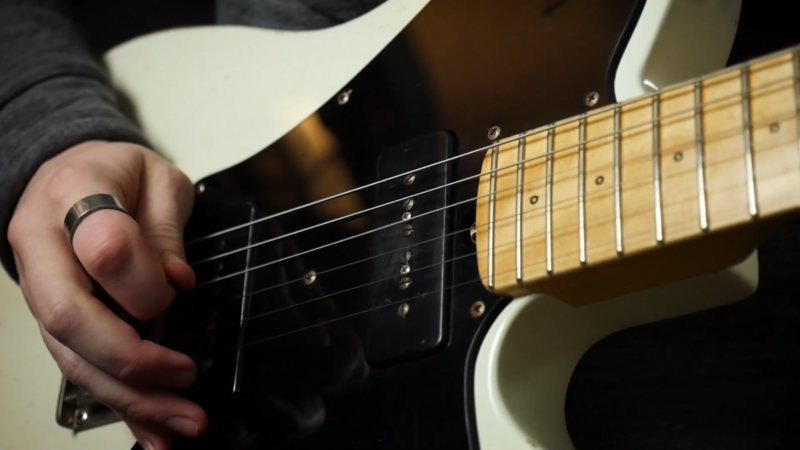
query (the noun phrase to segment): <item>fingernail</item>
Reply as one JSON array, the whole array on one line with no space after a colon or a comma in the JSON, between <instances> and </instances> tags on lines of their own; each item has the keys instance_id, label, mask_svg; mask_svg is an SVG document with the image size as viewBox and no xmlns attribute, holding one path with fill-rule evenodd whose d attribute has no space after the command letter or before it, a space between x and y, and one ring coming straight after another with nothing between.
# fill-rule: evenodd
<instances>
[{"instance_id":1,"label":"fingernail","mask_svg":"<svg viewBox=\"0 0 800 450\"><path fill-rule=\"evenodd\" d=\"M140 443L143 449L146 450L155 450L155 446L151 443L148 441L140 441Z\"/></svg>"},{"instance_id":2,"label":"fingernail","mask_svg":"<svg viewBox=\"0 0 800 450\"><path fill-rule=\"evenodd\" d=\"M199 425L195 422L189 419L181 417L170 417L166 422L166 426L177 433L181 434L186 436L193 437L197 436L199 429Z\"/></svg>"}]
</instances>

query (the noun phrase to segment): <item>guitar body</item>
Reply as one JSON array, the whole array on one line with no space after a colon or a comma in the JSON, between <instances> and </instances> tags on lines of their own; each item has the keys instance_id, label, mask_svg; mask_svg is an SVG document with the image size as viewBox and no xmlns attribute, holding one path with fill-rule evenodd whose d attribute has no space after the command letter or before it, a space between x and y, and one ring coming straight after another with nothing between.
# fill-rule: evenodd
<instances>
[{"instance_id":1,"label":"guitar body","mask_svg":"<svg viewBox=\"0 0 800 450\"><path fill-rule=\"evenodd\" d=\"M190 176L197 186L196 207L187 230L188 253L200 285L165 315L159 340L194 357L202 370L196 386L185 394L207 407L212 421L207 434L199 441L175 440L175 448L366 449L572 449L564 415L564 402L573 369L591 345L615 331L730 303L750 296L757 286L758 265L755 255L728 270L581 308L573 308L543 294L514 299L494 296L480 284L470 228L475 222L475 198L483 151L472 154L381 185L379 181L453 158L506 137L644 93L648 86L664 86L724 67L733 43L741 2L697 2L681 0L527 1L390 0L370 13L333 29L296 33L228 27L173 30L137 39L111 51L105 58L125 106L159 150ZM31 398L38 389L37 415L55 448L128 448L134 441L120 423L70 437L52 423L59 374L42 347L32 320L15 330L37 346L33 380L4 386L18 398ZM374 187L303 209L309 203L368 184ZM24 313L24 306L7 312L4 306L2 319ZM414 206L398 200L416 195ZM234 231L202 239L233 226Z\"/></svg>"}]
</instances>

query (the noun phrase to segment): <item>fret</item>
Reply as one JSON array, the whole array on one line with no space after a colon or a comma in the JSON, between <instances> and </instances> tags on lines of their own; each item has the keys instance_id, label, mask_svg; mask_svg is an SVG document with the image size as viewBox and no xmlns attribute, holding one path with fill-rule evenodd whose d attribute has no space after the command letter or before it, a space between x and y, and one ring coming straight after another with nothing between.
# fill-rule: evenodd
<instances>
[{"instance_id":1,"label":"fret","mask_svg":"<svg viewBox=\"0 0 800 450\"><path fill-rule=\"evenodd\" d=\"M741 69L741 85L742 97L743 119L743 130L745 150L745 160L747 184L747 192L749 211L750 217L756 217L758 213L756 192L755 181L752 132L751 130L752 126L750 118L750 99L749 76L749 67L746 66Z\"/></svg>"},{"instance_id":2,"label":"fret","mask_svg":"<svg viewBox=\"0 0 800 450\"><path fill-rule=\"evenodd\" d=\"M551 124L548 130L547 141L546 176L546 270L548 274L553 274L553 241L552 218L553 169L553 152L554 132L555 124Z\"/></svg>"},{"instance_id":3,"label":"fret","mask_svg":"<svg viewBox=\"0 0 800 450\"><path fill-rule=\"evenodd\" d=\"M587 264L586 236L585 203L585 153L586 117L584 113L581 117L579 125L578 171L578 188L579 240L579 258L581 265Z\"/></svg>"},{"instance_id":4,"label":"fret","mask_svg":"<svg viewBox=\"0 0 800 450\"><path fill-rule=\"evenodd\" d=\"M495 225L496 195L497 171L497 166L499 146L492 147L490 182L489 201L488 239L488 288L490 291L494 289L494 257Z\"/></svg>"},{"instance_id":5,"label":"fret","mask_svg":"<svg viewBox=\"0 0 800 450\"><path fill-rule=\"evenodd\" d=\"M652 116L653 122L652 129L653 141L652 145L653 157L653 178L655 229L656 241L663 244L663 218L661 194L660 154L660 133L659 128L660 122L659 94L655 94L652 98Z\"/></svg>"},{"instance_id":6,"label":"fret","mask_svg":"<svg viewBox=\"0 0 800 450\"><path fill-rule=\"evenodd\" d=\"M525 144L525 135L523 132L519 137L518 145L516 183L516 217L515 221L516 227L516 256L515 260L516 266L516 281L521 284L523 278L522 255L522 228L523 180L523 167Z\"/></svg>"},{"instance_id":7,"label":"fret","mask_svg":"<svg viewBox=\"0 0 800 450\"><path fill-rule=\"evenodd\" d=\"M694 87L695 111L696 149L696 153L698 201L698 206L700 225L702 231L708 231L708 212L705 183L706 177L705 172L704 143L702 113L702 84L698 80Z\"/></svg>"},{"instance_id":8,"label":"fret","mask_svg":"<svg viewBox=\"0 0 800 450\"><path fill-rule=\"evenodd\" d=\"M476 234L477 263L483 286L499 296L518 297L540 291L573 305L579 306L669 282L729 267L752 253L754 217L762 224L800 209L800 48L754 64L743 70L740 66L627 102L603 108L533 130L504 141L491 143L482 164L476 212L476 224L489 224L488 232ZM609 282L617 276L626 283ZM590 292L579 287L592 284ZM626 261L629 255L635 255L635 261Z\"/></svg>"},{"instance_id":9,"label":"fret","mask_svg":"<svg viewBox=\"0 0 800 450\"><path fill-rule=\"evenodd\" d=\"M613 125L614 129L613 134L613 161L614 183L615 224L615 235L616 251L619 255L623 254L622 218L621 203L620 156L620 110L618 105L614 110Z\"/></svg>"}]
</instances>

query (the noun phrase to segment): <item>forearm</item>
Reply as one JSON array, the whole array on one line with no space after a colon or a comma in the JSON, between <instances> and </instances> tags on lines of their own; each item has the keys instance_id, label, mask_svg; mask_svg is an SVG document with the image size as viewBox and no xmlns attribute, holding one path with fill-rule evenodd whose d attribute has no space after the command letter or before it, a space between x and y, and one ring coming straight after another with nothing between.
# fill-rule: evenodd
<instances>
[{"instance_id":1,"label":"forearm","mask_svg":"<svg viewBox=\"0 0 800 450\"><path fill-rule=\"evenodd\" d=\"M4 68L0 87L0 233L0 259L12 278L17 276L6 235L8 225L20 196L30 179L42 163L64 150L87 140L112 140L145 143L138 131L117 109L112 89L100 64L94 59L67 15L67 2L43 1L18 1L0 0L0 67Z\"/></svg>"}]
</instances>

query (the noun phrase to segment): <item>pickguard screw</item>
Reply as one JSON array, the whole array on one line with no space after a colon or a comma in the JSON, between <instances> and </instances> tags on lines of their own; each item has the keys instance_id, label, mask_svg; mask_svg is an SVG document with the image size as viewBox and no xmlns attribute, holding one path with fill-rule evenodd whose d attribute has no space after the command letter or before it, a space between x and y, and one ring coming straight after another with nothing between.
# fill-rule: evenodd
<instances>
[{"instance_id":1,"label":"pickguard screw","mask_svg":"<svg viewBox=\"0 0 800 450\"><path fill-rule=\"evenodd\" d=\"M780 124L776 122L777 123L772 123L770 126L770 132L774 134L778 132L780 129Z\"/></svg>"},{"instance_id":2,"label":"pickguard screw","mask_svg":"<svg viewBox=\"0 0 800 450\"><path fill-rule=\"evenodd\" d=\"M586 95L585 102L587 106L591 107L595 106L599 102L600 96L598 92L594 91L592 91Z\"/></svg>"},{"instance_id":3,"label":"pickguard screw","mask_svg":"<svg viewBox=\"0 0 800 450\"><path fill-rule=\"evenodd\" d=\"M405 265L401 266L400 273L403 275L407 275L409 272L410 274L411 269L409 264L403 264Z\"/></svg>"},{"instance_id":4,"label":"pickguard screw","mask_svg":"<svg viewBox=\"0 0 800 450\"><path fill-rule=\"evenodd\" d=\"M473 223L470 229L470 237L473 243L475 244L477 243L476 239L477 231L477 227L476 223Z\"/></svg>"},{"instance_id":5,"label":"pickguard screw","mask_svg":"<svg viewBox=\"0 0 800 450\"><path fill-rule=\"evenodd\" d=\"M196 192L200 194L204 193L206 189L206 188L205 184L201 182L202 183L198 183L196 187Z\"/></svg>"},{"instance_id":6,"label":"pickguard screw","mask_svg":"<svg viewBox=\"0 0 800 450\"><path fill-rule=\"evenodd\" d=\"M403 213L402 218L403 221L407 221L412 219L412 215L411 212L407 211Z\"/></svg>"},{"instance_id":7,"label":"pickguard screw","mask_svg":"<svg viewBox=\"0 0 800 450\"><path fill-rule=\"evenodd\" d=\"M495 125L489 128L487 135L490 140L494 140L498 138L499 137L501 133L501 129L500 127Z\"/></svg>"},{"instance_id":8,"label":"pickguard screw","mask_svg":"<svg viewBox=\"0 0 800 450\"><path fill-rule=\"evenodd\" d=\"M408 263L411 259L413 255L412 251L408 250L406 250L402 252L401 257L401 261L405 263Z\"/></svg>"},{"instance_id":9,"label":"pickguard screw","mask_svg":"<svg viewBox=\"0 0 800 450\"><path fill-rule=\"evenodd\" d=\"M595 181L596 184L599 185L603 184L604 180L604 177L602 176L598 176Z\"/></svg>"},{"instance_id":10,"label":"pickguard screw","mask_svg":"<svg viewBox=\"0 0 800 450\"><path fill-rule=\"evenodd\" d=\"M341 105L345 105L349 101L350 97L350 91L344 91L337 95L337 102L341 107Z\"/></svg>"},{"instance_id":11,"label":"pickguard screw","mask_svg":"<svg viewBox=\"0 0 800 450\"><path fill-rule=\"evenodd\" d=\"M313 284L315 281L317 276L316 271L312 270L308 272L307 272L303 280L305 286L309 286Z\"/></svg>"},{"instance_id":12,"label":"pickguard screw","mask_svg":"<svg viewBox=\"0 0 800 450\"><path fill-rule=\"evenodd\" d=\"M224 269L224 263L220 262L221 263L216 264L215 269L217 275L220 275Z\"/></svg>"},{"instance_id":13,"label":"pickguard screw","mask_svg":"<svg viewBox=\"0 0 800 450\"><path fill-rule=\"evenodd\" d=\"M414 232L414 230L413 225L409 224L406 224L403 228L402 233L403 237L409 238Z\"/></svg>"},{"instance_id":14,"label":"pickguard screw","mask_svg":"<svg viewBox=\"0 0 800 450\"><path fill-rule=\"evenodd\" d=\"M405 318L410 310L410 306L406 303L402 303L398 308L398 315L403 318Z\"/></svg>"},{"instance_id":15,"label":"pickguard screw","mask_svg":"<svg viewBox=\"0 0 800 450\"><path fill-rule=\"evenodd\" d=\"M224 240L219 240L218 242L217 240L216 249L219 251L225 250L224 249L226 245L226 241Z\"/></svg>"},{"instance_id":16,"label":"pickguard screw","mask_svg":"<svg viewBox=\"0 0 800 450\"><path fill-rule=\"evenodd\" d=\"M88 411L84 410L80 410L77 415L76 420L80 425L80 423L84 423L89 420L89 415Z\"/></svg>"},{"instance_id":17,"label":"pickguard screw","mask_svg":"<svg viewBox=\"0 0 800 450\"><path fill-rule=\"evenodd\" d=\"M677 163L678 162L682 161L683 157L683 156L682 152L677 152L676 154L675 152L674 159Z\"/></svg>"},{"instance_id":18,"label":"pickguard screw","mask_svg":"<svg viewBox=\"0 0 800 450\"><path fill-rule=\"evenodd\" d=\"M483 315L485 311L485 304L481 301L476 301L472 306L470 310L470 313L473 318L477 318Z\"/></svg>"},{"instance_id":19,"label":"pickguard screw","mask_svg":"<svg viewBox=\"0 0 800 450\"><path fill-rule=\"evenodd\" d=\"M406 289L412 284L412 280L408 277L402 277L399 282L398 286L401 290L405 290Z\"/></svg>"},{"instance_id":20,"label":"pickguard screw","mask_svg":"<svg viewBox=\"0 0 800 450\"><path fill-rule=\"evenodd\" d=\"M404 180L404 184L407 186L412 186L415 181L415 174L409 174L411 175L407 175Z\"/></svg>"},{"instance_id":21,"label":"pickguard screw","mask_svg":"<svg viewBox=\"0 0 800 450\"><path fill-rule=\"evenodd\" d=\"M534 205L538 203L539 199L539 197L534 195L534 196L531 197L530 202L530 203Z\"/></svg>"},{"instance_id":22,"label":"pickguard screw","mask_svg":"<svg viewBox=\"0 0 800 450\"><path fill-rule=\"evenodd\" d=\"M413 199L406 199L403 203L403 208L407 211L409 211L413 209L415 202Z\"/></svg>"}]
</instances>

